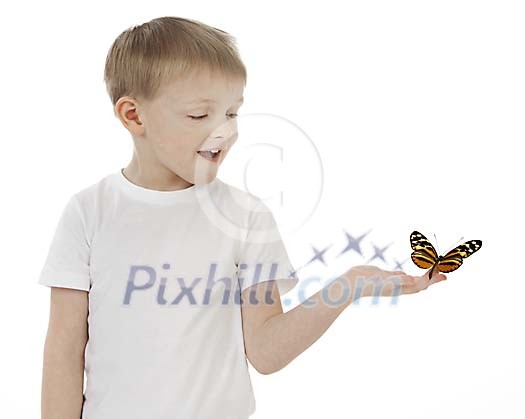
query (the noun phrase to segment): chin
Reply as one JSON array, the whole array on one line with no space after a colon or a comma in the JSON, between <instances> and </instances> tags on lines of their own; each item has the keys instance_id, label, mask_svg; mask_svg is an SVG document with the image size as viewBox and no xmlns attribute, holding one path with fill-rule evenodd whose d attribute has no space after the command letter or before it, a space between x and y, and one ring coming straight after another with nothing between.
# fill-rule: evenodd
<instances>
[{"instance_id":1,"label":"chin","mask_svg":"<svg viewBox=\"0 0 525 419\"><path fill-rule=\"evenodd\" d=\"M202 175L193 179L192 183L196 185L205 185L211 183L216 178L217 174L216 172L214 173L208 173L204 175Z\"/></svg>"}]
</instances>

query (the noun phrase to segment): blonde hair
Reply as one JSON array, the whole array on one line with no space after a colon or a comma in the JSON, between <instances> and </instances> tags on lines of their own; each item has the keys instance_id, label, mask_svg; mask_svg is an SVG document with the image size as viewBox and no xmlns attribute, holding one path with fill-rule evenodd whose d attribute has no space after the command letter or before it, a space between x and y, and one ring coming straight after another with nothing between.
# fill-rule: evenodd
<instances>
[{"instance_id":1,"label":"blonde hair","mask_svg":"<svg viewBox=\"0 0 525 419\"><path fill-rule=\"evenodd\" d=\"M168 16L157 18L143 24L132 26L120 34L113 43L107 54L104 73L104 83L114 107L119 98L127 95L148 100L153 99L161 86L195 70L208 70L213 73L217 72L222 75L242 79L246 85L247 73L235 44L236 39L228 33L198 21L179 17Z\"/></svg>"}]
</instances>

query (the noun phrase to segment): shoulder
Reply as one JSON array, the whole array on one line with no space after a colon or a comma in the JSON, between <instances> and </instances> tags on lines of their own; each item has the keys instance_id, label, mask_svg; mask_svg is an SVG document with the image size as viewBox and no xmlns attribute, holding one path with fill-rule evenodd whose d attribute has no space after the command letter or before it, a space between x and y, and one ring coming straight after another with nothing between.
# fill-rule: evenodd
<instances>
[{"instance_id":1,"label":"shoulder","mask_svg":"<svg viewBox=\"0 0 525 419\"><path fill-rule=\"evenodd\" d=\"M98 225L104 211L108 208L108 204L114 201L114 191L112 185L114 174L109 174L92 183L85 186L78 190L70 196L67 208L71 208L77 218L79 218L82 224L89 241L91 241L95 233L96 226Z\"/></svg>"},{"instance_id":2,"label":"shoulder","mask_svg":"<svg viewBox=\"0 0 525 419\"><path fill-rule=\"evenodd\" d=\"M105 198L112 192L113 180L114 174L109 174L92 183L85 186L76 192L73 196L79 203L82 208L84 208L91 203L95 201L100 200Z\"/></svg>"}]
</instances>

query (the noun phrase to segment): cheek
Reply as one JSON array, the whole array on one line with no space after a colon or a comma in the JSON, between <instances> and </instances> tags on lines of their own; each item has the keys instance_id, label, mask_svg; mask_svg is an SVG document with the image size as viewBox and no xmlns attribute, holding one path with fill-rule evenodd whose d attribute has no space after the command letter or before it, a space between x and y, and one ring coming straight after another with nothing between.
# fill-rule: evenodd
<instances>
[{"instance_id":1,"label":"cheek","mask_svg":"<svg viewBox=\"0 0 525 419\"><path fill-rule=\"evenodd\" d=\"M172 142L172 139L177 136L177 125L175 121L165 115L160 114L156 115L154 119L150 119L150 123L146 128L148 138L152 141L159 147L169 147Z\"/></svg>"},{"instance_id":2,"label":"cheek","mask_svg":"<svg viewBox=\"0 0 525 419\"><path fill-rule=\"evenodd\" d=\"M177 157L185 159L194 159L198 157L196 151L201 143L204 141L196 130L192 130L182 127L179 125L175 125L169 129L164 129L157 138L157 145L160 151L169 155L172 157Z\"/></svg>"}]
</instances>

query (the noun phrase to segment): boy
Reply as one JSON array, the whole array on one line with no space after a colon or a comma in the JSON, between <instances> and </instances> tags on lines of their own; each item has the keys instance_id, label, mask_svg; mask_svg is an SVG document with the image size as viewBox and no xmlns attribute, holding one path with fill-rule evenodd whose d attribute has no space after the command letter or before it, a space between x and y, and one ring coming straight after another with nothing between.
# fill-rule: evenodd
<instances>
[{"instance_id":1,"label":"boy","mask_svg":"<svg viewBox=\"0 0 525 419\"><path fill-rule=\"evenodd\" d=\"M357 266L327 286L333 302L341 297L340 285L351 290L348 299L336 306L322 300L322 290L294 309L283 313L279 297L298 284L272 214L262 200L216 179L217 169L238 137L235 117L243 101L246 71L229 34L196 21L175 17L162 17L124 31L114 42L106 59L105 80L115 114L134 139L134 153L130 164L73 195L63 210L38 283L52 288L49 326L45 344L42 389L42 418L125 419L246 419L256 410L246 359L264 375L280 370L318 339L347 306L358 297L372 295L372 280L380 280L381 295L391 295L395 278L403 293L413 293L443 279L443 275L411 277L400 271L385 271L373 266ZM84 368L88 382L83 393Z\"/></svg>"}]
</instances>

